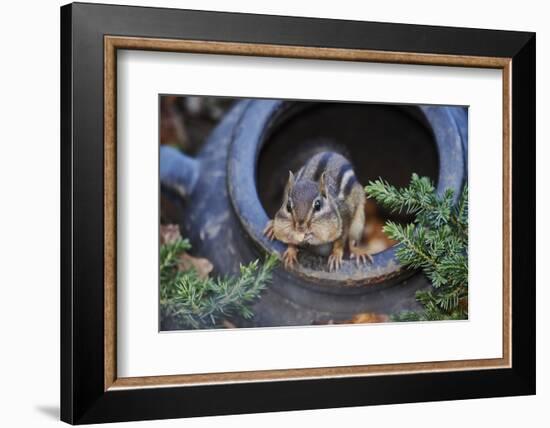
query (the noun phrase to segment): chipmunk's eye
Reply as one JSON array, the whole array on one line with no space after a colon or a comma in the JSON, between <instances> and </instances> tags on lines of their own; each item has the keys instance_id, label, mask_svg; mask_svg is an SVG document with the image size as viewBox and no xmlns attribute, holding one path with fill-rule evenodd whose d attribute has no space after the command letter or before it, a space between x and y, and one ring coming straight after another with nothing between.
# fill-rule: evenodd
<instances>
[{"instance_id":1,"label":"chipmunk's eye","mask_svg":"<svg viewBox=\"0 0 550 428\"><path fill-rule=\"evenodd\" d=\"M314 206L314 210L316 211L320 211L321 207L321 202L318 198L316 201L315 199Z\"/></svg>"},{"instance_id":2,"label":"chipmunk's eye","mask_svg":"<svg viewBox=\"0 0 550 428\"><path fill-rule=\"evenodd\" d=\"M292 209L290 201L287 201L286 208L286 209L290 214Z\"/></svg>"}]
</instances>

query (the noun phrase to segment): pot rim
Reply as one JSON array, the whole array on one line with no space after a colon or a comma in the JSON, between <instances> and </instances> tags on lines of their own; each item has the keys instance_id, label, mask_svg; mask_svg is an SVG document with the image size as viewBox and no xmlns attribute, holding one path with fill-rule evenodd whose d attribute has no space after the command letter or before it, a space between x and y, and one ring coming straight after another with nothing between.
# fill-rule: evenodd
<instances>
[{"instance_id":1,"label":"pot rim","mask_svg":"<svg viewBox=\"0 0 550 428\"><path fill-rule=\"evenodd\" d=\"M282 117L295 115L291 110L295 102L280 100L252 100L243 113L235 129L229 151L227 168L228 178L227 183L231 202L238 218L243 227L257 246L266 253L275 253L280 257L286 248L285 244L267 239L263 234L263 230L269 219L259 197L256 183L258 158L261 150L274 128L280 126ZM302 281L310 282L316 288L330 289L371 288L375 285L385 285L396 282L397 278L409 276L411 272L403 268L396 256L397 244L378 253L372 254L373 262L358 266L352 260L344 259L340 269L333 272L308 268L298 263L295 267L287 271ZM410 105L419 109L431 131L437 148L439 163L439 172L436 191L441 194L448 188L454 188L456 199L463 184L465 172L464 151L459 130L450 108L441 106Z\"/></svg>"}]
</instances>

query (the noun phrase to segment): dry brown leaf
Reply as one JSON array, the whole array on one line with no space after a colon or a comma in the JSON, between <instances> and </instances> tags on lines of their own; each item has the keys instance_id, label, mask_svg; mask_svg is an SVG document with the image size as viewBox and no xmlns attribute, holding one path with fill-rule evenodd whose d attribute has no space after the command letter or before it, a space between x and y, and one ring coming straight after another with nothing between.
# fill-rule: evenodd
<instances>
[{"instance_id":1,"label":"dry brown leaf","mask_svg":"<svg viewBox=\"0 0 550 428\"><path fill-rule=\"evenodd\" d=\"M382 322L386 322L390 320L390 317L385 314L378 314L374 312L364 312L359 314L355 314L351 319L342 321L338 321L334 324L362 324Z\"/></svg>"},{"instance_id":2,"label":"dry brown leaf","mask_svg":"<svg viewBox=\"0 0 550 428\"><path fill-rule=\"evenodd\" d=\"M178 268L182 271L187 271L194 268L200 278L203 279L207 278L210 273L213 269L212 263L206 258L194 257L186 253L182 253L179 258Z\"/></svg>"},{"instance_id":3,"label":"dry brown leaf","mask_svg":"<svg viewBox=\"0 0 550 428\"><path fill-rule=\"evenodd\" d=\"M318 321L314 322L314 325L322 325L345 324L352 324L375 323L388 322L390 319L389 315L370 312L355 314L351 319L343 320L335 320L331 319L322 321Z\"/></svg>"},{"instance_id":4,"label":"dry brown leaf","mask_svg":"<svg viewBox=\"0 0 550 428\"><path fill-rule=\"evenodd\" d=\"M225 319L222 324L224 327L230 329L237 328L237 326L230 321L229 321Z\"/></svg>"},{"instance_id":5,"label":"dry brown leaf","mask_svg":"<svg viewBox=\"0 0 550 428\"><path fill-rule=\"evenodd\" d=\"M179 230L179 226L175 224L170 224L166 225L160 225L160 243L161 245L173 243L174 242L181 238L180 232Z\"/></svg>"},{"instance_id":6,"label":"dry brown leaf","mask_svg":"<svg viewBox=\"0 0 550 428\"><path fill-rule=\"evenodd\" d=\"M207 278L210 273L213 269L213 265L208 259L192 256L184 252L179 256L178 269L181 271L187 271L193 269L197 272L198 276L202 279ZM178 225L174 224L160 225L160 238L161 244L170 244L181 238L181 236Z\"/></svg>"},{"instance_id":7,"label":"dry brown leaf","mask_svg":"<svg viewBox=\"0 0 550 428\"><path fill-rule=\"evenodd\" d=\"M160 130L160 144L174 145L185 150L189 145L189 138L186 126L185 125L185 118L183 113L178 105L178 97L172 96L162 96L161 101Z\"/></svg>"},{"instance_id":8,"label":"dry brown leaf","mask_svg":"<svg viewBox=\"0 0 550 428\"><path fill-rule=\"evenodd\" d=\"M347 323L357 324L368 323L376 323L387 322L390 320L389 316L384 314L372 313L369 312L365 313L360 313L353 316L351 320L344 322Z\"/></svg>"},{"instance_id":9,"label":"dry brown leaf","mask_svg":"<svg viewBox=\"0 0 550 428\"><path fill-rule=\"evenodd\" d=\"M363 234L363 242L366 243L366 248L370 254L375 254L384 250L396 244L397 242L391 239L383 232L383 228L385 221L380 215L378 207L374 201L370 199L367 199L365 205L365 226Z\"/></svg>"}]
</instances>

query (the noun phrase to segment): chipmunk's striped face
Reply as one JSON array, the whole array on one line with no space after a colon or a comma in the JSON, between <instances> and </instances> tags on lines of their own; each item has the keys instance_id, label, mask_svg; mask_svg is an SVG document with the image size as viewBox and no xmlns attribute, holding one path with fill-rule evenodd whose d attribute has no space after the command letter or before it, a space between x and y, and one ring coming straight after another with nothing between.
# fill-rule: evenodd
<instances>
[{"instance_id":1,"label":"chipmunk's striped face","mask_svg":"<svg viewBox=\"0 0 550 428\"><path fill-rule=\"evenodd\" d=\"M290 173L283 200L283 204L274 219L274 229L276 238L283 242L296 245L304 244L319 245L333 241L341 234L341 220L336 211L336 207L326 191L323 178L319 183L305 179L295 182L294 175Z\"/></svg>"}]
</instances>

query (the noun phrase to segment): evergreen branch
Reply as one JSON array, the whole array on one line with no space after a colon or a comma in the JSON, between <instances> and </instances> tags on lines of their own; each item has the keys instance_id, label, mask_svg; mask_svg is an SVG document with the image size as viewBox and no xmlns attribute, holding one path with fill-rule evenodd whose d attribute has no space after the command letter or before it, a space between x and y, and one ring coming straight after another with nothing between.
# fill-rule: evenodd
<instances>
[{"instance_id":1,"label":"evergreen branch","mask_svg":"<svg viewBox=\"0 0 550 428\"><path fill-rule=\"evenodd\" d=\"M167 273L168 270L177 268L177 258L182 252L190 250L191 246L188 239L178 239L172 242L160 246L160 271Z\"/></svg>"},{"instance_id":2,"label":"evergreen branch","mask_svg":"<svg viewBox=\"0 0 550 428\"><path fill-rule=\"evenodd\" d=\"M465 185L455 205L453 189L448 189L439 196L428 178L413 174L409 186L400 190L381 179L371 182L364 188L368 195L386 208L396 212L404 212L415 215L414 224L402 225L388 221L383 230L392 239L400 243L396 250L397 259L406 267L412 269L422 269L432 284L434 290L417 293L417 299L423 306L423 312L397 314L392 318L399 320L464 319L467 315L467 311L463 309L461 303L467 299L468 293L468 187Z\"/></svg>"},{"instance_id":3,"label":"evergreen branch","mask_svg":"<svg viewBox=\"0 0 550 428\"><path fill-rule=\"evenodd\" d=\"M419 268L433 266L436 262L426 250L422 247L425 240L425 232L422 226L415 227L412 223L405 226L400 225L389 220L383 228L384 233L386 233L390 239L400 242L404 245L396 251L400 254L399 258L403 260L403 263L413 268Z\"/></svg>"},{"instance_id":4,"label":"evergreen branch","mask_svg":"<svg viewBox=\"0 0 550 428\"><path fill-rule=\"evenodd\" d=\"M276 255L268 256L262 264L257 260L247 265L241 265L239 275L232 277L228 276L221 278L200 278L194 269L182 272L178 268L178 258L183 251L190 248L188 241L180 240L161 246L161 268L160 305L162 320L171 319L181 328L209 328L218 326L224 318L239 316L248 319L254 316L250 306L259 296L271 279L271 273L277 261Z\"/></svg>"},{"instance_id":5,"label":"evergreen branch","mask_svg":"<svg viewBox=\"0 0 550 428\"><path fill-rule=\"evenodd\" d=\"M463 188L461 196L456 206L453 214L454 222L463 241L466 243L468 242L468 221L469 189L466 183Z\"/></svg>"},{"instance_id":6,"label":"evergreen branch","mask_svg":"<svg viewBox=\"0 0 550 428\"><path fill-rule=\"evenodd\" d=\"M434 206L435 200L433 195L434 188L429 179L425 177L420 178L417 174L413 174L411 181L410 186L402 189L398 189L382 179L370 182L365 188L367 195L375 199L384 206L394 212L404 212L408 214L415 214L419 212L430 210Z\"/></svg>"}]
</instances>

